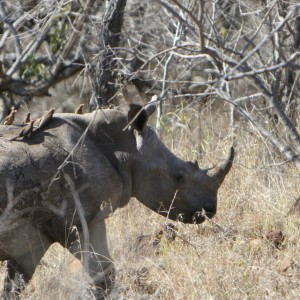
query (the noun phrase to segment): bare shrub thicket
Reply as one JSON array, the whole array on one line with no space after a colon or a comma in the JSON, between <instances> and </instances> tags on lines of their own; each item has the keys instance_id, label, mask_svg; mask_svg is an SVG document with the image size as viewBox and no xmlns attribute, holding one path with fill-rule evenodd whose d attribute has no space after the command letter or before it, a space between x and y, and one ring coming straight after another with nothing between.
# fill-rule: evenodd
<instances>
[{"instance_id":1,"label":"bare shrub thicket","mask_svg":"<svg viewBox=\"0 0 300 300\"><path fill-rule=\"evenodd\" d=\"M48 97L56 92L52 88L65 81L82 101L89 102L91 110L96 105L119 104L121 100L143 102L154 94L158 96L159 101L156 128L163 131L166 119L162 119L165 113L177 109L189 112L191 107L201 110L206 103L214 110L221 106L231 110L230 115L224 115L233 128L242 127L265 139L273 145L275 151L282 154L281 160L293 161L299 166L300 135L297 125L299 112L299 59L300 27L299 4L295 1L250 1L224 0L215 2L203 1L169 1L161 0L140 2L115 0L105 3L91 0L84 3L73 1L1 1L0 78L0 97L4 104L3 117L13 103L17 107L39 97ZM175 118L170 118L167 123L177 124Z\"/></svg>"},{"instance_id":2,"label":"bare shrub thicket","mask_svg":"<svg viewBox=\"0 0 300 300\"><path fill-rule=\"evenodd\" d=\"M183 112L193 107L199 109L199 103L211 103L214 111L221 106L231 108L230 124L235 128L242 127L272 143L275 150L283 154L282 159L295 162L299 167L299 129L297 125L299 113L299 58L300 24L299 6L298 2L286 1L259 2L223 1L211 2L199 1L183 2L158 0L151 4L138 6L140 24L135 29L138 39L132 33L132 28L128 25L128 39L131 43L131 51L137 53L133 57L129 70L129 80L138 90L150 95L157 94L162 101L159 106L157 127L161 126L161 118L167 108L178 103L180 99L185 99ZM171 121L176 123L174 117Z\"/></svg>"}]
</instances>

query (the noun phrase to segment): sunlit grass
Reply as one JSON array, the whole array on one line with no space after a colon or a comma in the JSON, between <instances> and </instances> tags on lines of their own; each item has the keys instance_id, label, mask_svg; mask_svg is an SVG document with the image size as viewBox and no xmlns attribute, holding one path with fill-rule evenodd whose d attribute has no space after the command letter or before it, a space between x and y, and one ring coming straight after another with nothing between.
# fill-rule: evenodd
<instances>
[{"instance_id":1,"label":"sunlit grass","mask_svg":"<svg viewBox=\"0 0 300 300\"><path fill-rule=\"evenodd\" d=\"M290 164L278 164L281 160L268 142L244 131L242 125L237 136L237 149L233 167L219 191L218 210L216 217L200 225L188 225L177 223L179 237L172 243L162 240L161 254L144 257L136 254L134 247L137 237L143 234L153 234L160 225L169 221L146 208L134 199L124 208L116 211L112 217L107 220L108 237L112 255L115 261L117 272L115 287L109 299L277 299L297 299L300 294L300 225L299 216L287 216L288 211L300 193L299 171ZM207 167L212 166L227 156L232 139L226 116L220 117L218 124L212 112L205 111L201 115L195 110L188 119L184 117L178 118L182 125L170 124L162 138L167 145L180 157L189 160L198 159L200 166ZM56 244L48 252L32 281L23 294L25 299L92 299L91 295L85 288L89 289L88 279L81 271L81 267L68 253ZM273 241L266 238L267 233L275 230L281 230L285 238L280 246L276 247ZM0 274L2 280L3 268Z\"/></svg>"}]
</instances>

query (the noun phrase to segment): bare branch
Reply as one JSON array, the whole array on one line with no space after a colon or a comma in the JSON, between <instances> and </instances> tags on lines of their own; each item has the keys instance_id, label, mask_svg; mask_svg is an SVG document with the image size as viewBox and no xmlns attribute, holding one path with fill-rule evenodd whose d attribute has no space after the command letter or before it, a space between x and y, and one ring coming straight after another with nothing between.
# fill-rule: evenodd
<instances>
[{"instance_id":1,"label":"bare branch","mask_svg":"<svg viewBox=\"0 0 300 300\"><path fill-rule=\"evenodd\" d=\"M199 2L199 18L198 18L190 11L183 5L178 1L176 0L172 0L176 5L192 19L197 26L199 31L200 53L201 52L203 52L205 48L205 39L207 36L204 32L204 28L203 24L204 18L204 7L205 1L201 0Z\"/></svg>"},{"instance_id":2,"label":"bare branch","mask_svg":"<svg viewBox=\"0 0 300 300\"><path fill-rule=\"evenodd\" d=\"M258 122L254 116L252 116L238 104L230 100L223 97L223 100L233 105L239 113L248 119L257 129L262 135L273 143L273 144L279 151L281 153L290 161L295 163L296 167L300 169L300 154L295 153L289 146L269 131Z\"/></svg>"},{"instance_id":3,"label":"bare branch","mask_svg":"<svg viewBox=\"0 0 300 300\"><path fill-rule=\"evenodd\" d=\"M87 223L85 217L85 213L81 203L79 195L75 187L75 185L72 179L68 174L64 173L64 177L68 183L69 185L70 190L73 196L73 197L79 217L81 223L83 235L83 242L82 257L84 270L88 271L89 267L89 243L90 245L89 238L89 232Z\"/></svg>"},{"instance_id":4,"label":"bare branch","mask_svg":"<svg viewBox=\"0 0 300 300\"><path fill-rule=\"evenodd\" d=\"M29 18L30 14L28 13L24 13L24 15L20 16L14 23L13 21L12 27L16 30L18 30L20 26L22 26L27 19ZM0 40L0 50L2 50L6 43L8 37L10 33L10 30L6 30L2 35L2 36Z\"/></svg>"},{"instance_id":5,"label":"bare branch","mask_svg":"<svg viewBox=\"0 0 300 300\"><path fill-rule=\"evenodd\" d=\"M268 34L267 35L261 42L257 44L257 46L246 55L225 77L224 79L225 79L232 74L236 70L241 66L258 50L277 32L280 30L291 17L300 6L300 4L299 4L289 11L289 12L283 20Z\"/></svg>"},{"instance_id":6,"label":"bare branch","mask_svg":"<svg viewBox=\"0 0 300 300\"><path fill-rule=\"evenodd\" d=\"M88 0L85 4L83 8L82 14L78 15L74 21L73 24L73 31L67 42L67 43L64 47L62 52L58 59L57 63L54 65L52 73L55 76L59 73L62 67L65 60L69 58L69 55L79 37L84 23L87 17L87 13L93 4L95 0Z\"/></svg>"},{"instance_id":7,"label":"bare branch","mask_svg":"<svg viewBox=\"0 0 300 300\"><path fill-rule=\"evenodd\" d=\"M20 55L22 51L22 48L18 34L16 30L10 20L7 13L5 8L4 3L3 1L0 1L0 14L2 18L7 25L11 33L14 37L16 44L16 50L18 55Z\"/></svg>"},{"instance_id":8,"label":"bare branch","mask_svg":"<svg viewBox=\"0 0 300 300\"><path fill-rule=\"evenodd\" d=\"M81 70L84 66L82 62L77 61L79 62L68 65L61 65L60 73L56 76L52 76L51 79L43 83L38 83L38 85L35 85L24 80L16 79L9 77L4 77L0 83L0 92L11 92L15 94L23 97L27 97L32 98L32 97L49 96L48 92L49 88L66 79L72 76Z\"/></svg>"},{"instance_id":9,"label":"bare branch","mask_svg":"<svg viewBox=\"0 0 300 300\"><path fill-rule=\"evenodd\" d=\"M228 75L224 77L229 81L237 79L242 79L242 78L256 75L268 72L275 71L279 69L287 68L289 67L298 70L300 69L300 65L291 63L299 56L300 56L300 52L296 52L291 55L291 57L285 62L284 62L268 67L262 68L262 69L247 71L249 72L244 72L240 74L234 75Z\"/></svg>"},{"instance_id":10,"label":"bare branch","mask_svg":"<svg viewBox=\"0 0 300 300\"><path fill-rule=\"evenodd\" d=\"M34 40L30 43L28 45L22 52L18 58L6 73L7 76L10 77L19 69L21 64L27 61L30 56L31 55L38 49L44 40L46 36L50 30L52 25L52 20L54 19L54 15L51 15L49 19L45 25L44 28L41 33L37 38L38 39Z\"/></svg>"},{"instance_id":11,"label":"bare branch","mask_svg":"<svg viewBox=\"0 0 300 300\"><path fill-rule=\"evenodd\" d=\"M167 58L165 63L164 68L162 83L162 90L160 95L158 99L162 99L165 95L167 87L167 82L166 80L169 74L169 68L171 61L173 57L173 52L172 50L169 54L168 58ZM162 108L163 108L162 103L162 101L160 100L158 104L157 118L156 121L156 129L159 130L160 130L160 121L163 113ZM176 31L173 42L173 46L176 46L177 43L181 34L182 29L182 25L179 23L178 22Z\"/></svg>"},{"instance_id":12,"label":"bare branch","mask_svg":"<svg viewBox=\"0 0 300 300\"><path fill-rule=\"evenodd\" d=\"M185 20L180 14L181 13L176 12L176 10L172 7L173 6L166 1L164 0L154 0L159 3L164 7L175 17L183 24L190 29L193 34L196 35L197 35L197 33L194 27Z\"/></svg>"},{"instance_id":13,"label":"bare branch","mask_svg":"<svg viewBox=\"0 0 300 300\"><path fill-rule=\"evenodd\" d=\"M91 120L87 127L82 134L75 145L66 158L58 168L56 173L52 178L51 182L49 184L47 191L48 194L52 185L56 180L60 178L60 174L62 170L63 172L64 167L68 165L69 163L73 163L69 161L71 157L73 157L75 151L83 141L86 136L88 131L90 127L94 121L97 113L99 109L101 112L101 109L97 108L94 112Z\"/></svg>"}]
</instances>

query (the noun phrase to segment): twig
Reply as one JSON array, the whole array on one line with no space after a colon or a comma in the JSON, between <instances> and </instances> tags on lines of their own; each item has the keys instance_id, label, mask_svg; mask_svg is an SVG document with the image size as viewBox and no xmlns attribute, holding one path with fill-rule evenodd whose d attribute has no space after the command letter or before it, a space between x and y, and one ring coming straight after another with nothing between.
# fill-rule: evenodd
<instances>
[{"instance_id":1,"label":"twig","mask_svg":"<svg viewBox=\"0 0 300 300\"><path fill-rule=\"evenodd\" d=\"M189 97L187 98L201 97L201 101L204 97L205 98L209 96L215 96L219 93L215 92L207 92L205 93L188 93L176 95L172 95L172 98L177 99L175 98ZM169 98L163 98L160 100L166 100ZM195 99L198 100L199 102L199 99Z\"/></svg>"},{"instance_id":2,"label":"twig","mask_svg":"<svg viewBox=\"0 0 300 300\"><path fill-rule=\"evenodd\" d=\"M297 59L298 56L300 56L300 51L293 53L287 61L268 67L262 68L257 70L253 70L246 72L241 73L236 75L226 75L225 78L228 81L239 79L243 79L242 78L256 75L268 72L274 71L279 69L284 68L292 67L296 69L300 69L300 66L297 64L291 64L293 60Z\"/></svg>"},{"instance_id":3,"label":"twig","mask_svg":"<svg viewBox=\"0 0 300 300\"><path fill-rule=\"evenodd\" d=\"M192 243L185 238L179 234L173 229L172 230L176 233L176 237L178 237L180 239L186 244L194 248L195 252L198 257L202 259L202 257L198 252L197 246Z\"/></svg>"},{"instance_id":4,"label":"twig","mask_svg":"<svg viewBox=\"0 0 300 300\"><path fill-rule=\"evenodd\" d=\"M204 209L202 209L201 213L201 217L202 215L205 219L207 221L213 225L215 227L216 227L224 233L228 230L224 227L213 221L212 219L208 218Z\"/></svg>"},{"instance_id":5,"label":"twig","mask_svg":"<svg viewBox=\"0 0 300 300\"><path fill-rule=\"evenodd\" d=\"M281 121L288 130L291 137L295 142L296 147L298 152L300 152L300 136L295 126L282 109L279 102L275 101L271 91L267 88L262 80L261 80L256 74L252 76L254 86L260 90L261 90L264 97L268 102L270 107L271 105ZM247 64L245 60L244 64L238 63L231 58L225 55L219 51L213 48L206 47L206 51L210 52L211 56L215 57L219 60L227 63L231 66L234 66L232 70L239 69L243 72L249 72L253 71ZM297 56L299 52L295 52L291 57L293 60ZM228 74L223 76L219 81L225 80L229 76Z\"/></svg>"},{"instance_id":6,"label":"twig","mask_svg":"<svg viewBox=\"0 0 300 300\"><path fill-rule=\"evenodd\" d=\"M161 99L163 98L166 92L167 86L167 81L166 81L169 74L169 68L171 61L173 57L173 52L172 50L169 54L168 58L167 58L164 66L164 70L162 82L162 89L161 93L159 97L160 100L157 107L158 107L156 122L156 129L158 132L159 133L161 127L160 125L160 121L163 113L162 108L163 108ZM176 45L179 40L180 35L182 30L182 24L178 22L175 35L173 41L173 45L171 46L176 46Z\"/></svg>"},{"instance_id":7,"label":"twig","mask_svg":"<svg viewBox=\"0 0 300 300\"><path fill-rule=\"evenodd\" d=\"M225 80L231 75L233 74L235 70L236 70L251 57L252 57L252 55L262 47L274 34L275 33L283 27L285 23L289 20L292 15L300 6L300 4L298 4L291 10L289 12L283 20L259 43L258 44L255 48L248 53L235 67L226 75L224 77Z\"/></svg>"},{"instance_id":8,"label":"twig","mask_svg":"<svg viewBox=\"0 0 300 300\"><path fill-rule=\"evenodd\" d=\"M90 8L94 1L92 0L88 0L85 4L82 13L77 17L76 18L74 22L74 29L65 46L64 47L62 52L57 62L54 66L53 68L53 72L54 76L60 71L61 67L63 61L68 58L68 56L72 49L75 43L76 39L78 39L78 37L83 26L83 24L87 16L86 15L87 10Z\"/></svg>"},{"instance_id":9,"label":"twig","mask_svg":"<svg viewBox=\"0 0 300 300\"><path fill-rule=\"evenodd\" d=\"M181 10L187 13L187 14L193 21L197 26L199 31L200 37L200 47L201 51L203 50L205 46L204 43L204 37L202 25L203 11L204 0L200 0L201 4L201 9L200 7L201 13L200 11L201 16L200 16L199 20L183 5L180 2L176 0L172 0Z\"/></svg>"},{"instance_id":10,"label":"twig","mask_svg":"<svg viewBox=\"0 0 300 300\"><path fill-rule=\"evenodd\" d=\"M69 161L70 157L72 157L74 153L74 152L79 145L86 136L87 133L91 125L95 119L97 112L99 108L95 110L92 120L90 122L87 127L82 134L75 145L70 152L66 158L57 169L57 171L56 173L49 184L47 191L48 194L52 185L57 179L58 178L60 173L63 169L64 167L70 163Z\"/></svg>"},{"instance_id":11,"label":"twig","mask_svg":"<svg viewBox=\"0 0 300 300\"><path fill-rule=\"evenodd\" d=\"M55 16L51 15L44 28L41 34L35 39L30 43L28 45L22 52L18 58L10 68L7 72L7 76L10 77L19 69L20 65L26 61L39 47L43 42L46 36L50 30L52 25L52 21Z\"/></svg>"},{"instance_id":12,"label":"twig","mask_svg":"<svg viewBox=\"0 0 300 300\"><path fill-rule=\"evenodd\" d=\"M182 44L175 46L169 48L161 51L155 54L145 61L143 65L137 70L134 72L136 73L144 68L148 64L153 60L160 56L170 52L174 50L191 46L197 46L197 44L193 43L185 43L187 44ZM130 81L134 78L134 75L133 75L127 80Z\"/></svg>"},{"instance_id":13,"label":"twig","mask_svg":"<svg viewBox=\"0 0 300 300\"><path fill-rule=\"evenodd\" d=\"M0 3L0 13L2 16L2 18L7 25L10 31L14 37L14 38L16 42L16 50L18 55L20 55L22 51L22 48L18 34L12 23L9 18L4 5L4 1L1 0Z\"/></svg>"},{"instance_id":14,"label":"twig","mask_svg":"<svg viewBox=\"0 0 300 300\"><path fill-rule=\"evenodd\" d=\"M270 6L268 10L265 15L261 21L259 26L258 26L256 30L253 34L249 39L249 41L247 45L246 45L242 51L242 55L247 50L250 45L252 45L253 41L257 34L261 31L261 27L263 26L266 19L269 15L271 11L274 7L277 4L278 0L275 0Z\"/></svg>"},{"instance_id":15,"label":"twig","mask_svg":"<svg viewBox=\"0 0 300 300\"><path fill-rule=\"evenodd\" d=\"M29 13L25 13L25 14L19 17L12 25L17 31L19 27L23 25L26 20L31 16ZM2 34L0 41L0 51L6 44L6 42L10 32L11 31L7 30Z\"/></svg>"},{"instance_id":16,"label":"twig","mask_svg":"<svg viewBox=\"0 0 300 300\"><path fill-rule=\"evenodd\" d=\"M296 167L300 169L300 155L296 153L287 145L283 143L280 139L275 136L269 131L261 125L259 123L256 119L247 112L238 104L237 104L233 101L222 97L224 101L225 101L233 105L234 105L238 112L251 122L258 130L261 134L270 140L277 148L289 161L293 161L295 163Z\"/></svg>"},{"instance_id":17,"label":"twig","mask_svg":"<svg viewBox=\"0 0 300 300\"><path fill-rule=\"evenodd\" d=\"M169 215L172 208L174 202L177 196L178 190L176 190L172 200L170 204L170 206L167 213L166 220L170 219L169 218Z\"/></svg>"},{"instance_id":18,"label":"twig","mask_svg":"<svg viewBox=\"0 0 300 300\"><path fill-rule=\"evenodd\" d=\"M234 103L239 104L241 104L247 101L252 100L259 97L263 96L263 94L261 93L257 93L255 94L250 95L243 97L234 99Z\"/></svg>"},{"instance_id":19,"label":"twig","mask_svg":"<svg viewBox=\"0 0 300 300\"><path fill-rule=\"evenodd\" d=\"M83 235L83 245L82 254L83 266L85 271L88 271L89 267L89 232L87 223L85 217L85 213L81 203L79 195L76 189L73 181L69 175L65 173L64 172L64 176L69 185L70 190L73 196L73 197L79 217L81 223Z\"/></svg>"},{"instance_id":20,"label":"twig","mask_svg":"<svg viewBox=\"0 0 300 300\"><path fill-rule=\"evenodd\" d=\"M162 5L166 9L183 24L185 24L187 28L189 28L194 35L197 35L197 33L194 27L190 24L178 13L176 11L172 6L173 5L169 4L166 0L154 0L157 2Z\"/></svg>"}]
</instances>

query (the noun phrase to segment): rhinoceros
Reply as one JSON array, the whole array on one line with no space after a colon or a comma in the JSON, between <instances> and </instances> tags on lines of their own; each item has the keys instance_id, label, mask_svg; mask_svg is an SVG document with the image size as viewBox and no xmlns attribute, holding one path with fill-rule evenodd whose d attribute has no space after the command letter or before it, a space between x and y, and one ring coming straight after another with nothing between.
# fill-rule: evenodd
<instances>
[{"instance_id":1,"label":"rhinoceros","mask_svg":"<svg viewBox=\"0 0 300 300\"><path fill-rule=\"evenodd\" d=\"M114 270L112 261L107 247L105 221L117 208L125 207L132 196L152 210L172 220L179 220L185 223L201 223L215 215L217 208L217 192L225 177L231 168L235 149L230 149L229 157L223 162L210 169L201 169L196 162L185 161L177 157L163 144L147 121L153 110L153 104L143 108L133 104L127 112L116 109L100 109L83 115L63 113L55 115L43 130L36 129L32 136L10 142L9 137L17 135L21 129L17 126L0 126L0 221L0 261L7 261L7 273L4 284L4 296L9 297L14 282L22 280L26 283L31 279L38 264L50 245L57 242L67 248L75 257L80 258L81 246L84 242L90 252L86 269L94 284L96 297L102 298L112 286Z\"/></svg>"}]
</instances>

